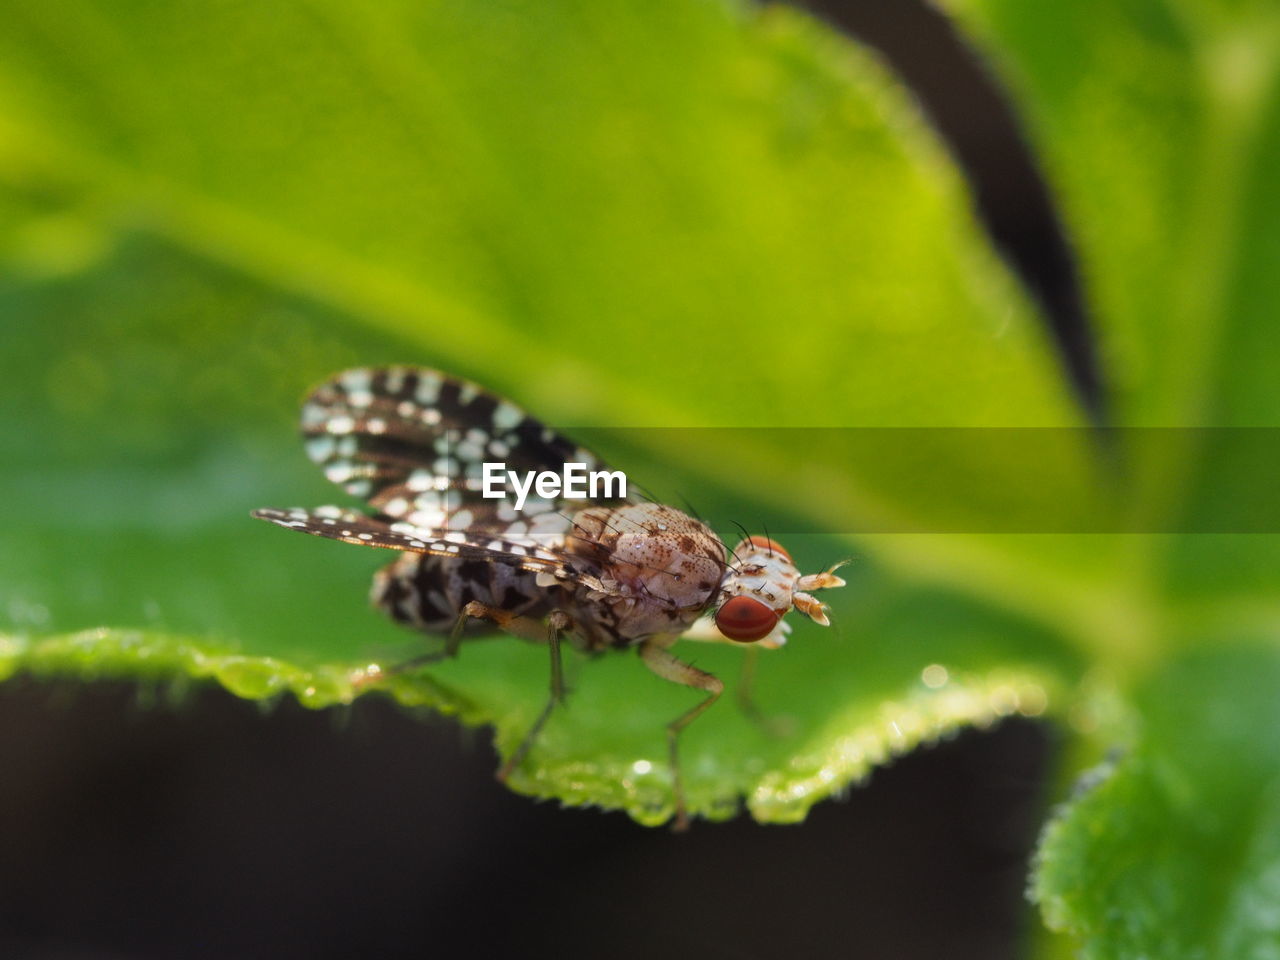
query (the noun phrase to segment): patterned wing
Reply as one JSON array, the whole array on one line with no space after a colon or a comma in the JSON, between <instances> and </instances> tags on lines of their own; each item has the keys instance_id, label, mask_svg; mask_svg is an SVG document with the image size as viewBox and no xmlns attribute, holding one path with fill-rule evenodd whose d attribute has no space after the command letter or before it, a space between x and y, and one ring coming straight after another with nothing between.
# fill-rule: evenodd
<instances>
[{"instance_id":1,"label":"patterned wing","mask_svg":"<svg viewBox=\"0 0 1280 960\"><path fill-rule=\"evenodd\" d=\"M508 500L482 498L482 463L504 461L510 471L560 471L565 462L582 463L588 472L605 469L596 457L508 402L475 385L427 368L390 367L349 369L316 389L303 406L302 429L309 457L350 494L365 500L388 522L403 521L422 529L487 531L491 535L514 527L521 532L552 534L550 516L543 521L547 529L537 530L539 516L571 513L587 505L583 500L541 499L531 492L519 514ZM617 506L629 501L619 498L590 501Z\"/></svg>"},{"instance_id":2,"label":"patterned wing","mask_svg":"<svg viewBox=\"0 0 1280 960\"><path fill-rule=\"evenodd\" d=\"M505 563L536 572L549 574L558 579L574 579L578 576L561 555L558 545L561 538L518 536L511 537L489 536L471 531L423 530L404 522L390 522L332 505L310 510L299 508L284 509L266 508L253 511L252 516L286 528L355 544L413 552Z\"/></svg>"},{"instance_id":3,"label":"patterned wing","mask_svg":"<svg viewBox=\"0 0 1280 960\"><path fill-rule=\"evenodd\" d=\"M563 548L572 526L569 517L589 502L539 498L531 492L519 513L508 500L482 497L482 463L501 460L513 471L560 471L565 462L581 463L587 471L605 469L596 457L511 404L473 384L424 367L352 368L318 387L302 406L302 430L308 455L337 484L374 507L375 516L336 507L255 510L252 515L289 529L361 545L511 564L563 580L590 578L590 560L565 557ZM596 499L588 503L619 506L625 499Z\"/></svg>"}]
</instances>

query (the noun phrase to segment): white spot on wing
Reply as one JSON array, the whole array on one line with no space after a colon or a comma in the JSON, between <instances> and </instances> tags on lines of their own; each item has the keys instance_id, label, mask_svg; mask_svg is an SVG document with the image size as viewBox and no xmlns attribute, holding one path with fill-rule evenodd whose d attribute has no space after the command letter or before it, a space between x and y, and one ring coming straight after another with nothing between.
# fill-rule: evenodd
<instances>
[{"instance_id":1,"label":"white spot on wing","mask_svg":"<svg viewBox=\"0 0 1280 960\"><path fill-rule=\"evenodd\" d=\"M368 369L360 368L346 371L339 379L346 392L349 403L355 407L364 407L370 405L373 399L373 394L371 388L371 373Z\"/></svg>"},{"instance_id":2,"label":"white spot on wing","mask_svg":"<svg viewBox=\"0 0 1280 960\"><path fill-rule=\"evenodd\" d=\"M308 438L305 442L305 448L307 455L313 462L320 463L330 458L335 450L336 442L334 437L325 435Z\"/></svg>"},{"instance_id":3,"label":"white spot on wing","mask_svg":"<svg viewBox=\"0 0 1280 960\"><path fill-rule=\"evenodd\" d=\"M324 471L327 479L335 483L340 484L351 478L354 472L353 467L349 463L342 461L327 465Z\"/></svg>"},{"instance_id":4,"label":"white spot on wing","mask_svg":"<svg viewBox=\"0 0 1280 960\"><path fill-rule=\"evenodd\" d=\"M436 528L446 525L446 513L437 507L414 510L406 518L415 528L424 529Z\"/></svg>"},{"instance_id":5,"label":"white spot on wing","mask_svg":"<svg viewBox=\"0 0 1280 960\"><path fill-rule=\"evenodd\" d=\"M418 384L415 393L415 397L419 403L425 406L432 406L437 402L442 381L441 376L433 371L424 371L419 374Z\"/></svg>"},{"instance_id":6,"label":"white spot on wing","mask_svg":"<svg viewBox=\"0 0 1280 960\"><path fill-rule=\"evenodd\" d=\"M493 425L500 430L508 430L515 427L524 417L523 411L508 402L502 401L497 407L492 417Z\"/></svg>"}]
</instances>

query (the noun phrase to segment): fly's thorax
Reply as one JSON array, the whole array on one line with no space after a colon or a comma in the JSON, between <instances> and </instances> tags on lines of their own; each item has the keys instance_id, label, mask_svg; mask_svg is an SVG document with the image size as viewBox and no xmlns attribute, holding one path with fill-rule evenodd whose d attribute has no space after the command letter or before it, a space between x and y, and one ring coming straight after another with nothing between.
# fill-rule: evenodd
<instances>
[{"instance_id":1,"label":"fly's thorax","mask_svg":"<svg viewBox=\"0 0 1280 960\"><path fill-rule=\"evenodd\" d=\"M596 566L600 582L611 595L635 599L638 603L699 613L715 600L726 572L725 550L720 540L705 524L669 506L647 503L614 508L592 507L573 516L574 528L566 543L567 551Z\"/></svg>"}]
</instances>

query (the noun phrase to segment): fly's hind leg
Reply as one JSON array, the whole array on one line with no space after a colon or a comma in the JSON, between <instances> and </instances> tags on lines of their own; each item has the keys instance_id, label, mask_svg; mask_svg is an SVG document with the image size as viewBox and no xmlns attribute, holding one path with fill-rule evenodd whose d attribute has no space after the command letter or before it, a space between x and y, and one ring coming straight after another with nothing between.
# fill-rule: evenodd
<instances>
[{"instance_id":1,"label":"fly's hind leg","mask_svg":"<svg viewBox=\"0 0 1280 960\"><path fill-rule=\"evenodd\" d=\"M553 610L547 615L545 623L533 618L518 615L473 601L463 608L453 633L460 638L466 621L472 618L489 620L505 632L536 642L546 642L550 652L550 693L548 701L523 739L497 772L497 778L504 783L525 758L557 704L563 704L566 695L560 648L561 635L571 629L574 624L568 614L560 610Z\"/></svg>"},{"instance_id":2,"label":"fly's hind leg","mask_svg":"<svg viewBox=\"0 0 1280 960\"><path fill-rule=\"evenodd\" d=\"M465 627L469 620L483 616L480 612L468 612L471 606L483 606L472 601L461 611L446 639L444 647L440 650L420 655L386 668L375 666L358 671L353 678L353 683L357 688L389 677L398 675L457 656L463 639Z\"/></svg>"},{"instance_id":3,"label":"fly's hind leg","mask_svg":"<svg viewBox=\"0 0 1280 960\"><path fill-rule=\"evenodd\" d=\"M666 680L703 691L708 694L706 698L667 725L669 761L672 771L676 810L673 830L684 831L690 826L678 751L679 736L683 729L696 719L718 699L724 690L723 682L713 675L682 661L667 650L659 637L645 641L639 648L640 656L651 671Z\"/></svg>"}]
</instances>

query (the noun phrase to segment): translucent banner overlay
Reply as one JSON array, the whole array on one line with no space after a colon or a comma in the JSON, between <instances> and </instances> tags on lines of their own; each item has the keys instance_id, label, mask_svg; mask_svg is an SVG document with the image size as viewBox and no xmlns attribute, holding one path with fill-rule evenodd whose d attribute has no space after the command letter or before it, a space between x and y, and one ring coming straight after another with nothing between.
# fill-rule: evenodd
<instances>
[{"instance_id":1,"label":"translucent banner overlay","mask_svg":"<svg viewBox=\"0 0 1280 960\"><path fill-rule=\"evenodd\" d=\"M695 512L719 529L736 522L758 533L763 523L778 534L917 533L1097 534L1116 533L1280 533L1280 428L750 428L566 428L564 433L626 473L633 492Z\"/></svg>"}]
</instances>

